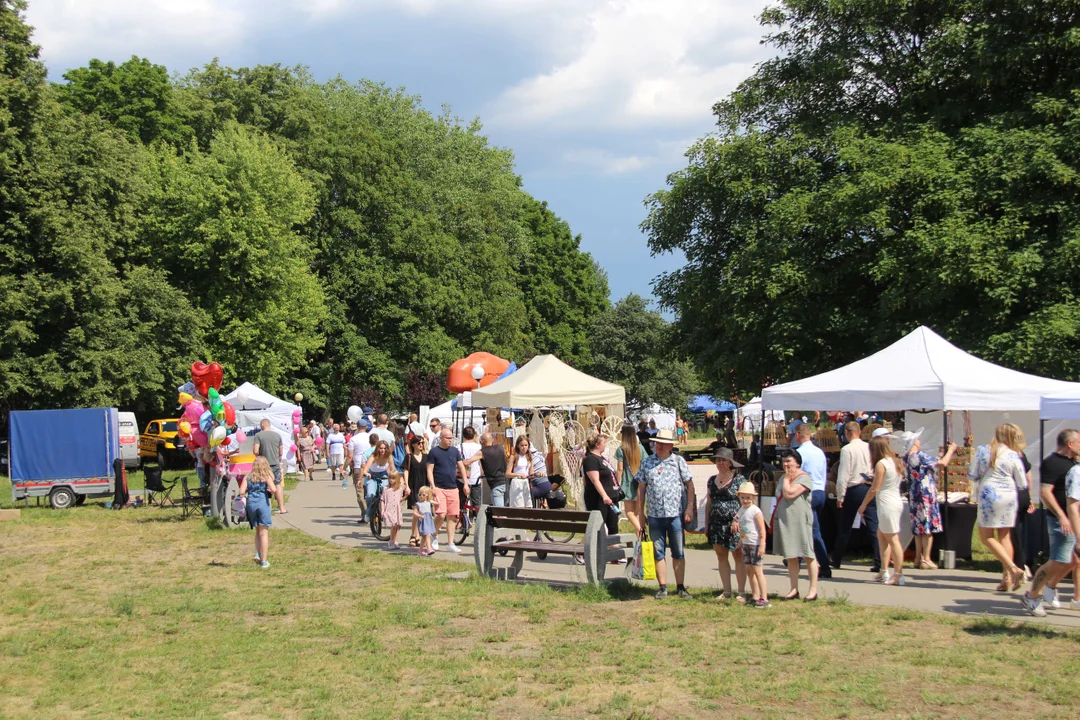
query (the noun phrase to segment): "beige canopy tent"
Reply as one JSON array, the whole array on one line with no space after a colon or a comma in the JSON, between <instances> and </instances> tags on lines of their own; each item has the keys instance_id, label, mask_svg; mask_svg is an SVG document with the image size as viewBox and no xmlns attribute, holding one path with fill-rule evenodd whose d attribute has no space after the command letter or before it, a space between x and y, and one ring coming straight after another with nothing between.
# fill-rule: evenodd
<instances>
[{"instance_id":1,"label":"beige canopy tent","mask_svg":"<svg viewBox=\"0 0 1080 720\"><path fill-rule=\"evenodd\" d=\"M625 389L621 386L594 378L567 365L553 355L538 355L512 374L489 385L472 392L471 397L473 407L506 408L538 408L571 405L625 405Z\"/></svg>"}]
</instances>

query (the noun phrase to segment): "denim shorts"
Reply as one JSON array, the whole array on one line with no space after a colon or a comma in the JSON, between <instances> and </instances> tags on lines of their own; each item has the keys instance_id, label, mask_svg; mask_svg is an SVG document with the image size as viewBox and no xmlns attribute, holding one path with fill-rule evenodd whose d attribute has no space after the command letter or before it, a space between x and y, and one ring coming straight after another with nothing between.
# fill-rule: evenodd
<instances>
[{"instance_id":1,"label":"denim shorts","mask_svg":"<svg viewBox=\"0 0 1080 720\"><path fill-rule=\"evenodd\" d=\"M744 564L750 566L758 566L762 565L763 557L758 556L759 545L756 544L750 545L743 543L741 549Z\"/></svg>"},{"instance_id":2,"label":"denim shorts","mask_svg":"<svg viewBox=\"0 0 1080 720\"><path fill-rule=\"evenodd\" d=\"M684 540L682 518L677 516L666 518L648 517L649 539L654 543L654 560L659 561L664 560L669 545L671 549L671 555L674 560L680 560L684 558Z\"/></svg>"},{"instance_id":3,"label":"denim shorts","mask_svg":"<svg viewBox=\"0 0 1080 720\"><path fill-rule=\"evenodd\" d=\"M1072 555L1076 544L1076 536L1062 534L1060 523L1053 513L1047 512L1047 521L1049 540L1049 559L1061 563L1073 563Z\"/></svg>"},{"instance_id":4,"label":"denim shorts","mask_svg":"<svg viewBox=\"0 0 1080 720\"><path fill-rule=\"evenodd\" d=\"M504 484L491 488L491 504L496 507L505 507L506 503L506 496L507 486Z\"/></svg>"},{"instance_id":5,"label":"denim shorts","mask_svg":"<svg viewBox=\"0 0 1080 720\"><path fill-rule=\"evenodd\" d=\"M248 523L251 528L255 528L258 526L272 527L272 517L271 508L269 502L261 498L252 502L250 497L246 507Z\"/></svg>"}]
</instances>

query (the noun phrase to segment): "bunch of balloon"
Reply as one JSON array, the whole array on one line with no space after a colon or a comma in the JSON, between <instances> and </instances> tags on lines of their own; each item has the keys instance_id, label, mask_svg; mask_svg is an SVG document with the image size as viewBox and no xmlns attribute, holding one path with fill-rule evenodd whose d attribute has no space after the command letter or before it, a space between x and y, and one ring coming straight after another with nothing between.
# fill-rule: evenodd
<instances>
[{"instance_id":1,"label":"bunch of balloon","mask_svg":"<svg viewBox=\"0 0 1080 720\"><path fill-rule=\"evenodd\" d=\"M290 448L289 452L295 457L297 451L296 440L298 439L302 426L302 409L298 407L293 412L292 417L293 443Z\"/></svg>"}]
</instances>

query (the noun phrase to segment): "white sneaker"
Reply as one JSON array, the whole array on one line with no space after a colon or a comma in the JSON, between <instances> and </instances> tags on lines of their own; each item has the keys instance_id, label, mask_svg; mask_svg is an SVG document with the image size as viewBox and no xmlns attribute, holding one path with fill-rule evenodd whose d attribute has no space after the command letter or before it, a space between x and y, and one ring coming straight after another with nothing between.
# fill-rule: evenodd
<instances>
[{"instance_id":1,"label":"white sneaker","mask_svg":"<svg viewBox=\"0 0 1080 720\"><path fill-rule=\"evenodd\" d=\"M1054 609L1061 609L1061 604L1058 598L1056 589L1055 589L1048 586L1044 588L1042 603Z\"/></svg>"},{"instance_id":2,"label":"white sneaker","mask_svg":"<svg viewBox=\"0 0 1080 720\"><path fill-rule=\"evenodd\" d=\"M1080 610L1080 600L1076 599L1072 599L1069 604L1068 609L1073 610Z\"/></svg>"},{"instance_id":3,"label":"white sneaker","mask_svg":"<svg viewBox=\"0 0 1080 720\"><path fill-rule=\"evenodd\" d=\"M447 551L454 553L461 553L462 551L453 543L449 543L446 548Z\"/></svg>"},{"instance_id":4,"label":"white sneaker","mask_svg":"<svg viewBox=\"0 0 1080 720\"><path fill-rule=\"evenodd\" d=\"M439 545L438 540L433 538L431 542L431 548L434 552L439 550Z\"/></svg>"}]
</instances>

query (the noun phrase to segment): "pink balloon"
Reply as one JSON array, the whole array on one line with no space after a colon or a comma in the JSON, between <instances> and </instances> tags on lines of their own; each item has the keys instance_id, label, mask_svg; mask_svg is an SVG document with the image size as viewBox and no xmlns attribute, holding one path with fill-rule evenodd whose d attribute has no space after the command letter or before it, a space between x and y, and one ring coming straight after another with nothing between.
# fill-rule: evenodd
<instances>
[{"instance_id":1,"label":"pink balloon","mask_svg":"<svg viewBox=\"0 0 1080 720\"><path fill-rule=\"evenodd\" d=\"M324 439L322 437L318 437L317 439L316 437L316 445L321 447L324 443Z\"/></svg>"},{"instance_id":2,"label":"pink balloon","mask_svg":"<svg viewBox=\"0 0 1080 720\"><path fill-rule=\"evenodd\" d=\"M200 417L205 410L206 409L201 402L192 399L185 407L183 415L183 419L188 420L194 427L198 425Z\"/></svg>"},{"instance_id":3,"label":"pink balloon","mask_svg":"<svg viewBox=\"0 0 1080 720\"><path fill-rule=\"evenodd\" d=\"M302 418L302 411L301 409L297 409L293 411L292 417L297 419Z\"/></svg>"},{"instance_id":4,"label":"pink balloon","mask_svg":"<svg viewBox=\"0 0 1080 720\"><path fill-rule=\"evenodd\" d=\"M296 445L294 444L290 446L290 452L295 453L296 453L297 449Z\"/></svg>"},{"instance_id":5,"label":"pink balloon","mask_svg":"<svg viewBox=\"0 0 1080 720\"><path fill-rule=\"evenodd\" d=\"M189 441L197 447L207 447L209 442L208 434L200 429L193 428Z\"/></svg>"},{"instance_id":6,"label":"pink balloon","mask_svg":"<svg viewBox=\"0 0 1080 720\"><path fill-rule=\"evenodd\" d=\"M245 432L241 429L237 429L233 436L238 446L244 442L247 438Z\"/></svg>"}]
</instances>

